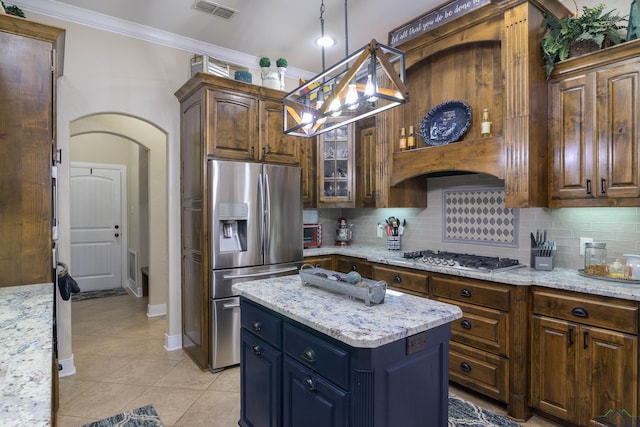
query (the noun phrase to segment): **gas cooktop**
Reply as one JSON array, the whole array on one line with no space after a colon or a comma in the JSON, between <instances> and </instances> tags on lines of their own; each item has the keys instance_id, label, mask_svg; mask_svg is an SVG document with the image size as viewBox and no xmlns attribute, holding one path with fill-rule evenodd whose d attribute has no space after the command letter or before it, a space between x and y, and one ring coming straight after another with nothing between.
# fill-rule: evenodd
<instances>
[{"instance_id":1,"label":"gas cooktop","mask_svg":"<svg viewBox=\"0 0 640 427\"><path fill-rule=\"evenodd\" d=\"M524 267L517 259L503 258L451 252L444 251L424 250L418 251L406 252L401 256L406 259L411 259L418 260L430 265L477 271L498 272Z\"/></svg>"}]
</instances>

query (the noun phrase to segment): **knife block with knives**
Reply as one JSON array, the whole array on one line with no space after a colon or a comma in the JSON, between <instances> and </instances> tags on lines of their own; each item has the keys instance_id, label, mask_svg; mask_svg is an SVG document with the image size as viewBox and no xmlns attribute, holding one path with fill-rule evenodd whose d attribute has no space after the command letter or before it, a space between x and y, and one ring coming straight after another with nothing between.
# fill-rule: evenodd
<instances>
[{"instance_id":1,"label":"knife block with knives","mask_svg":"<svg viewBox=\"0 0 640 427\"><path fill-rule=\"evenodd\" d=\"M531 232L531 258L530 262L531 268L538 270L553 270L556 251L556 246L555 241L551 241L547 240L547 231L545 230L541 232L537 230L535 235Z\"/></svg>"}]
</instances>

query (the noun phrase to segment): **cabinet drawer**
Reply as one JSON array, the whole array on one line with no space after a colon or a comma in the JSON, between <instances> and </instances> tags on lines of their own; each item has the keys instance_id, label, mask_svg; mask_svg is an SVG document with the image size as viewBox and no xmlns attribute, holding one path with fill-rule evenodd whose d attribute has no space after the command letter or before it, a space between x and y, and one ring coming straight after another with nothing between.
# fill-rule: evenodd
<instances>
[{"instance_id":1,"label":"cabinet drawer","mask_svg":"<svg viewBox=\"0 0 640 427\"><path fill-rule=\"evenodd\" d=\"M393 267L382 267L375 265L373 267L373 279L378 281L383 279L390 286L401 289L420 293L424 294L428 294L428 274L416 272L401 268Z\"/></svg>"},{"instance_id":2,"label":"cabinet drawer","mask_svg":"<svg viewBox=\"0 0 640 427\"><path fill-rule=\"evenodd\" d=\"M333 264L334 264L333 260L333 256L320 256L316 257L308 257L304 258L304 262L313 265L313 266L330 270L334 270Z\"/></svg>"},{"instance_id":3,"label":"cabinet drawer","mask_svg":"<svg viewBox=\"0 0 640 427\"><path fill-rule=\"evenodd\" d=\"M284 328L284 351L294 359L343 388L348 390L349 380L349 371L350 359L348 351L333 345L324 340L313 335L291 324L285 323Z\"/></svg>"},{"instance_id":4,"label":"cabinet drawer","mask_svg":"<svg viewBox=\"0 0 640 427\"><path fill-rule=\"evenodd\" d=\"M570 321L634 334L638 334L638 309L637 305L607 298L583 294L570 294L539 290L535 290L533 296L533 312L539 314Z\"/></svg>"},{"instance_id":5,"label":"cabinet drawer","mask_svg":"<svg viewBox=\"0 0 640 427\"><path fill-rule=\"evenodd\" d=\"M449 372L450 380L484 394L500 401L507 402L509 393L508 386L508 359L475 349L455 342L451 342L449 354Z\"/></svg>"},{"instance_id":6,"label":"cabinet drawer","mask_svg":"<svg viewBox=\"0 0 640 427\"><path fill-rule=\"evenodd\" d=\"M282 347L282 334L281 329L282 321L273 314L251 303L244 299L241 299L241 326L247 330L262 338L279 349Z\"/></svg>"},{"instance_id":7,"label":"cabinet drawer","mask_svg":"<svg viewBox=\"0 0 640 427\"><path fill-rule=\"evenodd\" d=\"M431 278L432 295L457 301L480 305L504 311L509 311L509 305L510 291L508 287L469 279L464 279L453 277L447 277L434 275Z\"/></svg>"},{"instance_id":8,"label":"cabinet drawer","mask_svg":"<svg viewBox=\"0 0 640 427\"><path fill-rule=\"evenodd\" d=\"M350 257L337 257L337 263L336 270L340 272L347 273L351 271L356 271L364 278L372 278L372 265L367 261L363 259L356 258Z\"/></svg>"},{"instance_id":9,"label":"cabinet drawer","mask_svg":"<svg viewBox=\"0 0 640 427\"><path fill-rule=\"evenodd\" d=\"M434 299L446 303L458 305L463 310L463 317L452 322L451 327L452 340L462 343L503 356L509 357L508 350L508 320L509 314L496 310L467 304L439 298Z\"/></svg>"}]
</instances>

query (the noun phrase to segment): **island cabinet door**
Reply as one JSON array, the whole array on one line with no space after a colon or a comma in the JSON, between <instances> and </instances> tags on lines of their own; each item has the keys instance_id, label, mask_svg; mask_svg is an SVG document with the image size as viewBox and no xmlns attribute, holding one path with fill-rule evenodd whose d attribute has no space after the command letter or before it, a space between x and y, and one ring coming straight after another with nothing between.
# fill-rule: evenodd
<instances>
[{"instance_id":1,"label":"island cabinet door","mask_svg":"<svg viewBox=\"0 0 640 427\"><path fill-rule=\"evenodd\" d=\"M280 403L282 369L282 353L263 340L242 328L241 331L241 388L241 418L238 425L245 427L282 427L282 415Z\"/></svg>"},{"instance_id":2,"label":"island cabinet door","mask_svg":"<svg viewBox=\"0 0 640 427\"><path fill-rule=\"evenodd\" d=\"M284 410L283 419L285 427L345 427L349 425L349 394L287 356L284 356L284 365L283 404Z\"/></svg>"}]
</instances>

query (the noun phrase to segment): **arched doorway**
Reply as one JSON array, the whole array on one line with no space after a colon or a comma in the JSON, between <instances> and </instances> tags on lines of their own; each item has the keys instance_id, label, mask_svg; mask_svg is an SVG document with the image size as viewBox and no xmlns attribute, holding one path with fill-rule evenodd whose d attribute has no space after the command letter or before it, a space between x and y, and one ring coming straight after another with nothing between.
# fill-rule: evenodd
<instances>
[{"instance_id":1,"label":"arched doorway","mask_svg":"<svg viewBox=\"0 0 640 427\"><path fill-rule=\"evenodd\" d=\"M135 242L134 246L147 252L143 258L148 260L149 296L147 316L157 316L166 314L168 289L168 239L167 154L167 135L162 129L140 118L114 113L101 113L83 117L70 122L70 161L74 161L74 153L82 162L103 163L109 157L118 158L115 152L111 154L109 147L119 151L124 149L137 153L138 164L147 165L140 169L147 169L146 176L139 180L139 199L148 201L135 216L140 219L135 229L130 227L129 240ZM129 211L122 214L129 216ZM137 265L139 270L144 265ZM88 145L93 148L87 150Z\"/></svg>"}]
</instances>

